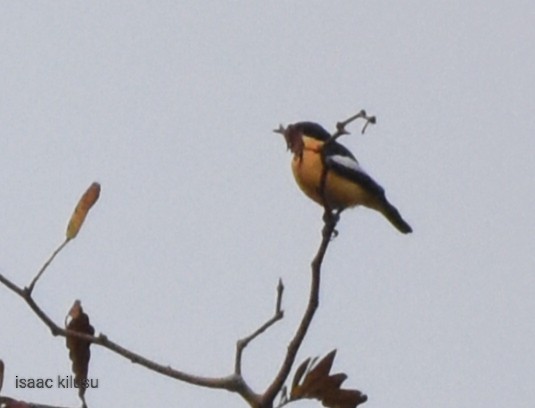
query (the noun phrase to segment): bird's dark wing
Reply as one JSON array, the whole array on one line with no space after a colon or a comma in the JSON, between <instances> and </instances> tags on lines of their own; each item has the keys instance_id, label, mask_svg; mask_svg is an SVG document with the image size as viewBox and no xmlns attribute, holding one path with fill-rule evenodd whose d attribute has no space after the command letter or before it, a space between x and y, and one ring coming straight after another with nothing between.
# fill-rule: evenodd
<instances>
[{"instance_id":1,"label":"bird's dark wing","mask_svg":"<svg viewBox=\"0 0 535 408\"><path fill-rule=\"evenodd\" d=\"M366 172L360 165L352 153L341 144L335 142L326 144L324 153L325 155L325 164L329 170L333 171L339 175L361 186L375 196L384 196L385 193L383 188L369 176Z\"/></svg>"}]
</instances>

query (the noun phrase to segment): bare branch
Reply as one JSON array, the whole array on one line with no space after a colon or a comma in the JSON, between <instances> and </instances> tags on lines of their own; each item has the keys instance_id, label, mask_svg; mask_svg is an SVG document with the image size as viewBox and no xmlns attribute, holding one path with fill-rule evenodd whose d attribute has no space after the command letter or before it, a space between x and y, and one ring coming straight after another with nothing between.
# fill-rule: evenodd
<instances>
[{"instance_id":1,"label":"bare branch","mask_svg":"<svg viewBox=\"0 0 535 408\"><path fill-rule=\"evenodd\" d=\"M265 391L262 397L262 407L271 407L277 394L281 389L289 374L295 360L298 351L307 332L316 310L319 304L319 297L321 266L327 249L336 226L337 219L332 217L326 217L322 240L317 253L311 265L311 275L312 275L310 292L308 304L301 321L294 336L288 346L287 352L283 362L275 378Z\"/></svg>"},{"instance_id":2,"label":"bare branch","mask_svg":"<svg viewBox=\"0 0 535 408\"><path fill-rule=\"evenodd\" d=\"M235 374L222 377L206 377L193 375L174 369L170 365L165 366L148 359L123 347L109 339L106 335L102 334L94 336L75 331L63 329L54 322L39 306L34 300L27 288L23 289L19 287L0 273L0 282L24 299L27 304L51 331L54 336L59 336L63 337L72 336L80 338L92 343L97 344L127 359L148 369L169 377L195 385L208 388L223 389L239 393L242 397L248 401L257 400L256 396L245 383L241 377Z\"/></svg>"},{"instance_id":3,"label":"bare branch","mask_svg":"<svg viewBox=\"0 0 535 408\"><path fill-rule=\"evenodd\" d=\"M235 368L235 375L241 375L241 367L242 357L243 351L252 340L253 340L278 321L282 319L285 314L281 308L282 298L284 287L280 278L277 288L277 292L276 307L274 315L261 326L250 335L237 341L236 347Z\"/></svg>"},{"instance_id":4,"label":"bare branch","mask_svg":"<svg viewBox=\"0 0 535 408\"><path fill-rule=\"evenodd\" d=\"M368 116L365 110L363 108L360 112L352 116L344 121L336 123L336 127L337 131L333 135L330 141L332 141L345 134L349 134L349 132L345 129L348 124L354 121L359 118L365 119L365 123L361 132L363 135L366 129L369 124L376 124L376 116Z\"/></svg>"}]
</instances>

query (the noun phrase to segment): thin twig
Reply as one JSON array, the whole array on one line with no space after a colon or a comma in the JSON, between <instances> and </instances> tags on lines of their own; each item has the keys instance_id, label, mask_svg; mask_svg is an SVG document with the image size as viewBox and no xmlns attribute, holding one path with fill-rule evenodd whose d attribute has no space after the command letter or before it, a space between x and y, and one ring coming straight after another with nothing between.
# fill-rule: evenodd
<instances>
[{"instance_id":1,"label":"thin twig","mask_svg":"<svg viewBox=\"0 0 535 408\"><path fill-rule=\"evenodd\" d=\"M33 279L28 288L27 289L28 293L31 294L34 288L34 287L38 280L42 275L56 256L67 244L71 240L67 239L51 254L51 255Z\"/></svg>"},{"instance_id":2,"label":"thin twig","mask_svg":"<svg viewBox=\"0 0 535 408\"><path fill-rule=\"evenodd\" d=\"M284 286L281 278L280 277L278 282L277 289L277 297L276 308L276 312L277 314L280 310L281 312L282 302L282 297L284 289Z\"/></svg>"},{"instance_id":3,"label":"thin twig","mask_svg":"<svg viewBox=\"0 0 535 408\"><path fill-rule=\"evenodd\" d=\"M361 131L363 135L366 129L369 124L376 124L376 116L368 116L365 110L363 108L360 112L343 121L337 123L336 126L337 131L333 135L329 142L336 140L339 137L350 133L346 129L347 125L359 118L365 119L365 123Z\"/></svg>"},{"instance_id":4,"label":"thin twig","mask_svg":"<svg viewBox=\"0 0 535 408\"><path fill-rule=\"evenodd\" d=\"M242 359L243 351L247 346L253 340L278 321L282 319L285 314L281 308L282 298L284 287L280 278L277 288L277 292L276 307L274 315L269 319L261 326L251 334L237 341L236 347L235 366L235 374L241 376Z\"/></svg>"}]
</instances>

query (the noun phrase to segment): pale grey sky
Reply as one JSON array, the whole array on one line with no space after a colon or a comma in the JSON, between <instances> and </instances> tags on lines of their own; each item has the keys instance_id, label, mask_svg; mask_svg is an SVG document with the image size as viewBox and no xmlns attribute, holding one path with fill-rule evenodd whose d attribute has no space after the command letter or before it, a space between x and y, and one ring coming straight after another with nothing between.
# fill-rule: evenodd
<instances>
[{"instance_id":1,"label":"pale grey sky","mask_svg":"<svg viewBox=\"0 0 535 408\"><path fill-rule=\"evenodd\" d=\"M401 3L374 1L219 2L33 1L3 2L0 6L0 111L1 203L0 270L21 285L27 284L62 238L71 210L86 187L95 179L102 184L102 195L76 240L59 256L36 289L35 297L59 323L78 297L98 331L147 357L199 375L226 375L232 371L235 341L255 329L273 310L276 280L281 276L286 284L284 303L287 318L250 346L245 355L245 376L255 388L262 389L273 376L305 305L309 282L309 264L320 240L321 209L303 196L293 182L283 139L270 131L279 124L312 119L328 128L364 107L379 120L363 137L358 123L342 142L351 148L366 169L386 188L388 196L416 231L403 237L376 213L362 209L345 213L324 265L321 306L297 360L339 349L334 370L348 373L347 387L360 389L370 397L364 407L533 407L535 403L535 215L535 157L535 3L528 1L409 1ZM63 339L54 339L27 307L7 289L0 287L0 355L7 367L2 394L43 403L78 406L73 390L15 390L15 377L54 377L71 373ZM224 392L196 388L154 374L94 346L89 376L100 379L100 389L87 391L88 405L216 407L246 406L237 396ZM294 407L317 407L316 402L301 402Z\"/></svg>"}]
</instances>

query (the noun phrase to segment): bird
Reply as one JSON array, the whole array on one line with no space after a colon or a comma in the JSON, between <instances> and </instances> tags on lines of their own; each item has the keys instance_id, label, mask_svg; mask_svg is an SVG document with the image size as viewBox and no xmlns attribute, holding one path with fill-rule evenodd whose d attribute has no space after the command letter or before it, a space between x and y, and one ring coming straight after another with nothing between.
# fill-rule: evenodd
<instances>
[{"instance_id":1,"label":"bird","mask_svg":"<svg viewBox=\"0 0 535 408\"><path fill-rule=\"evenodd\" d=\"M352 153L344 146L336 141L329 132L316 122L304 121L289 125L285 128L281 127L274 131L284 135L288 148L293 154L291 165L294 177L299 187L310 199L334 212L338 215L347 208L362 206L375 210L382 214L396 229L405 234L412 232L412 228L402 217L398 210L386 198L385 191L362 167Z\"/></svg>"}]
</instances>

